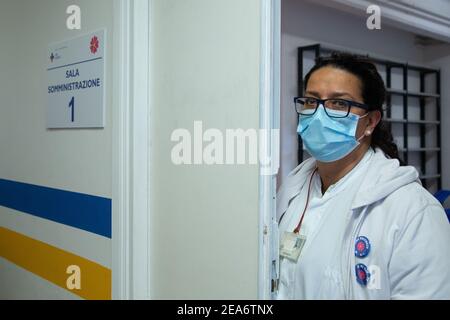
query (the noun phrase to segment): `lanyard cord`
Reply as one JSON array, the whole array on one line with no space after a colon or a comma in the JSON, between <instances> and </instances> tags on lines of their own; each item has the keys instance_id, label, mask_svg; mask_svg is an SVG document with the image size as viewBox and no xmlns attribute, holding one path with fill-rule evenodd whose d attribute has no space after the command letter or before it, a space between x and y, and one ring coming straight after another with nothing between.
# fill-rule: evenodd
<instances>
[{"instance_id":1,"label":"lanyard cord","mask_svg":"<svg viewBox=\"0 0 450 320\"><path fill-rule=\"evenodd\" d=\"M298 234L300 230L303 220L304 217L309 203L310 192L311 190L312 179L315 173L318 169L317 166L313 172L312 172L309 183L307 197L306 203L300 220L297 226L294 230L294 233Z\"/></svg>"}]
</instances>

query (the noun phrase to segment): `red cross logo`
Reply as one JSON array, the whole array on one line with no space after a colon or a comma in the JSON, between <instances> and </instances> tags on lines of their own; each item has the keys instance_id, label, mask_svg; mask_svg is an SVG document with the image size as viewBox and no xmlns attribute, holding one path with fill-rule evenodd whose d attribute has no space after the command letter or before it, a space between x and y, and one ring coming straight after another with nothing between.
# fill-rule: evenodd
<instances>
[{"instance_id":1,"label":"red cross logo","mask_svg":"<svg viewBox=\"0 0 450 320\"><path fill-rule=\"evenodd\" d=\"M91 39L90 46L90 50L92 54L94 54L98 51L99 45L99 41L97 37L95 36Z\"/></svg>"}]
</instances>

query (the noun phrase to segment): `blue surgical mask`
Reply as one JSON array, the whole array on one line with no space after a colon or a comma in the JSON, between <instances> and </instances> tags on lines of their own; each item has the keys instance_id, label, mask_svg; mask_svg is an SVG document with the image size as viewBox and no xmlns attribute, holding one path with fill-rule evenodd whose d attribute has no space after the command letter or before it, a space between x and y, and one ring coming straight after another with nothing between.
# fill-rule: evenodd
<instances>
[{"instance_id":1,"label":"blue surgical mask","mask_svg":"<svg viewBox=\"0 0 450 320\"><path fill-rule=\"evenodd\" d=\"M323 105L320 105L312 116L304 116L300 115L300 119L297 131L301 137L304 145L309 154L319 161L324 162L332 162L343 158L349 154L359 145L359 141L364 137L364 135L357 140L355 136L358 122L360 118L367 116L367 114L361 117L350 112L347 117L339 118L332 118L328 116L326 112L332 115L342 116L347 112L328 110L325 112Z\"/></svg>"}]
</instances>

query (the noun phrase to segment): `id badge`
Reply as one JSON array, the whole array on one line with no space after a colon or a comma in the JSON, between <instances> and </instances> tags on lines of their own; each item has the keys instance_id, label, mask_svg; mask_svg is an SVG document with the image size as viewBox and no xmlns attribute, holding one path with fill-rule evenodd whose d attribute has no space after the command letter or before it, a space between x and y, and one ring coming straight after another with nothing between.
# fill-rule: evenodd
<instances>
[{"instance_id":1,"label":"id badge","mask_svg":"<svg viewBox=\"0 0 450 320\"><path fill-rule=\"evenodd\" d=\"M280 256L288 259L294 262L298 261L300 254L306 241L306 237L297 233L291 232L284 232L281 242L280 249Z\"/></svg>"}]
</instances>

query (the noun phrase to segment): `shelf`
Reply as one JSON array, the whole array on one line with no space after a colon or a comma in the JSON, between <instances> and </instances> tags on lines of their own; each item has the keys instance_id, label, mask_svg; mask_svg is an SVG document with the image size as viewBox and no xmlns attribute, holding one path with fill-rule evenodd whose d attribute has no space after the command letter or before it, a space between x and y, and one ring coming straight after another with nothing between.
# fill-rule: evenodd
<instances>
[{"instance_id":1,"label":"shelf","mask_svg":"<svg viewBox=\"0 0 450 320\"><path fill-rule=\"evenodd\" d=\"M392 60L392 58L387 56L371 54L369 57L373 62L385 65L389 65L392 68L402 68L406 67L406 68L411 70L415 70L427 73L436 73L437 70L424 65L421 65L417 63L412 63L397 61ZM324 45L320 45L320 51L327 53L330 53L334 51L348 51L348 47L340 46L328 43ZM367 51L361 50L357 50L353 49L352 53L358 54L362 56L367 56ZM305 46L304 49L309 50L317 48L319 44L315 44L313 45Z\"/></svg>"},{"instance_id":2,"label":"shelf","mask_svg":"<svg viewBox=\"0 0 450 320\"><path fill-rule=\"evenodd\" d=\"M419 179L424 180L434 179L438 179L442 177L441 176L440 174L427 174L419 176Z\"/></svg>"},{"instance_id":3,"label":"shelf","mask_svg":"<svg viewBox=\"0 0 450 320\"><path fill-rule=\"evenodd\" d=\"M383 120L387 122L400 123L419 124L431 124L436 125L440 124L440 121L432 120L409 120L398 118L383 118Z\"/></svg>"},{"instance_id":4,"label":"shelf","mask_svg":"<svg viewBox=\"0 0 450 320\"><path fill-rule=\"evenodd\" d=\"M400 119L390 118L383 118L382 120L387 122L398 123L407 123L407 120L406 119L402 119L398 118Z\"/></svg>"},{"instance_id":5,"label":"shelf","mask_svg":"<svg viewBox=\"0 0 450 320\"><path fill-rule=\"evenodd\" d=\"M420 92L415 92L403 90L387 88L389 89L385 90L389 93L399 95L414 96L419 97L438 98L441 96L439 94Z\"/></svg>"},{"instance_id":6,"label":"shelf","mask_svg":"<svg viewBox=\"0 0 450 320\"><path fill-rule=\"evenodd\" d=\"M398 151L401 152L437 152L441 150L440 148L435 147L433 148L399 148Z\"/></svg>"},{"instance_id":7,"label":"shelf","mask_svg":"<svg viewBox=\"0 0 450 320\"><path fill-rule=\"evenodd\" d=\"M400 148L399 146L398 151L399 152L437 152L441 151L441 149L436 147L426 148L410 148L404 149L406 148ZM307 152L307 150L306 150L303 145L302 151Z\"/></svg>"}]
</instances>

